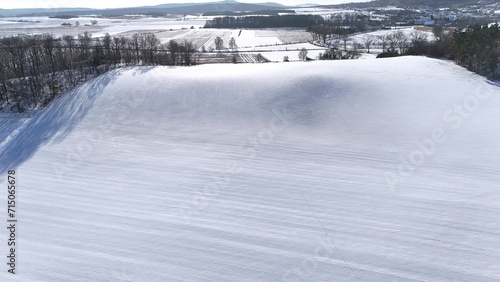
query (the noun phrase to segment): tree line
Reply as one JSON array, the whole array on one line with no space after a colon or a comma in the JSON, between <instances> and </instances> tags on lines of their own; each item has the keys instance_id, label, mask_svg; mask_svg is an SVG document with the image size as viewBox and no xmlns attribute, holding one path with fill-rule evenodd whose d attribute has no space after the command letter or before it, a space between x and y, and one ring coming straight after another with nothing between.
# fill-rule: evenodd
<instances>
[{"instance_id":1,"label":"tree line","mask_svg":"<svg viewBox=\"0 0 500 282\"><path fill-rule=\"evenodd\" d=\"M340 13L331 15L325 22L315 25L309 26L308 31L312 34L314 41L323 41L325 44L327 40L336 38L343 37L362 32L366 30L375 26L380 25L380 22L375 22L370 19L370 16L358 14L348 13Z\"/></svg>"},{"instance_id":2,"label":"tree line","mask_svg":"<svg viewBox=\"0 0 500 282\"><path fill-rule=\"evenodd\" d=\"M457 64L486 77L490 79L500 79L500 28L499 24L485 25L476 24L465 29L446 30L439 26L435 26L432 31L434 36L433 40L430 41L427 34L416 30L408 34L401 31L374 36L367 36L360 42L352 42L352 48L348 49L347 44L350 40L348 36L341 37L339 45L326 51L320 55L320 60L326 60L349 59L357 58L359 49L365 49L368 53L375 48L381 49L383 52L376 57L381 58L392 57L404 55L421 55L436 58L445 58L453 60ZM324 26L317 26L314 32L318 32L318 29L327 28ZM337 33L337 37L342 36Z\"/></svg>"},{"instance_id":3,"label":"tree line","mask_svg":"<svg viewBox=\"0 0 500 282\"><path fill-rule=\"evenodd\" d=\"M383 37L384 47L384 52L379 57L388 57L402 55L423 55L435 58L447 58L475 73L485 76L490 79L500 79L500 27L497 23L492 25L476 25L463 29L447 32L441 27L437 26L433 28L434 40L428 40L425 34L417 32L412 33L409 37L403 36L401 40L396 40L390 36Z\"/></svg>"},{"instance_id":4,"label":"tree line","mask_svg":"<svg viewBox=\"0 0 500 282\"><path fill-rule=\"evenodd\" d=\"M324 18L318 15L280 15L276 16L258 16L236 17L218 17L206 22L205 28L269 28L292 27L306 28L311 26L320 24L325 22Z\"/></svg>"},{"instance_id":5,"label":"tree line","mask_svg":"<svg viewBox=\"0 0 500 282\"><path fill-rule=\"evenodd\" d=\"M448 50L448 56L458 64L474 72L492 79L500 79L500 27L497 23L489 26L485 25L484 26L478 25L472 26L464 30L456 31L453 35L453 39Z\"/></svg>"},{"instance_id":6,"label":"tree line","mask_svg":"<svg viewBox=\"0 0 500 282\"><path fill-rule=\"evenodd\" d=\"M313 37L313 40L317 41L320 40L325 44L328 39L338 38L341 37L345 37L356 33L357 31L355 28L342 26L337 26L321 24L322 25L315 25L308 28L308 32L310 32Z\"/></svg>"},{"instance_id":7,"label":"tree line","mask_svg":"<svg viewBox=\"0 0 500 282\"><path fill-rule=\"evenodd\" d=\"M121 37L112 37L108 34L102 38L93 38L91 34L87 33L76 37L68 36L57 38L50 34L26 36L11 36L0 39L0 110L16 111L21 112L47 105L62 92L72 88L81 83L106 72L110 70L124 66L189 65L197 64L199 56L194 45L189 41L177 42L172 40L166 44L161 44L160 40L153 34L134 34L131 38Z\"/></svg>"}]
</instances>

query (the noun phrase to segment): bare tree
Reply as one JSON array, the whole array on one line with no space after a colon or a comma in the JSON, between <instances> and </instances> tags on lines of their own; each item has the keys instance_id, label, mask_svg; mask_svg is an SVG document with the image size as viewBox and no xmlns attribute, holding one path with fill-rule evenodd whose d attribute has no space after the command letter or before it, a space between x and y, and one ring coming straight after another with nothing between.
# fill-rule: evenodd
<instances>
[{"instance_id":1,"label":"bare tree","mask_svg":"<svg viewBox=\"0 0 500 282\"><path fill-rule=\"evenodd\" d=\"M135 64L137 64L139 63L141 44L141 39L139 35L137 34L133 34L132 37L132 39L130 43L135 52L135 56L134 60Z\"/></svg>"},{"instance_id":2,"label":"bare tree","mask_svg":"<svg viewBox=\"0 0 500 282\"><path fill-rule=\"evenodd\" d=\"M427 34L424 33L420 31L414 30L410 35L410 39L411 43L409 47L406 51L407 54L412 55L421 55L428 54L429 50L429 43L427 39L428 38Z\"/></svg>"},{"instance_id":3,"label":"bare tree","mask_svg":"<svg viewBox=\"0 0 500 282\"><path fill-rule=\"evenodd\" d=\"M178 60L180 50L180 46L179 45L176 41L172 40L171 39L167 45L167 50L169 53L169 60L168 64L171 65L176 65Z\"/></svg>"},{"instance_id":4,"label":"bare tree","mask_svg":"<svg viewBox=\"0 0 500 282\"><path fill-rule=\"evenodd\" d=\"M216 50L220 51L224 48L224 44L223 39L219 36L217 37L216 37L214 41L215 41Z\"/></svg>"},{"instance_id":5,"label":"bare tree","mask_svg":"<svg viewBox=\"0 0 500 282\"><path fill-rule=\"evenodd\" d=\"M194 55L196 50L192 42L185 40L180 46L182 63L180 64L187 66L194 65L193 56Z\"/></svg>"},{"instance_id":6,"label":"bare tree","mask_svg":"<svg viewBox=\"0 0 500 282\"><path fill-rule=\"evenodd\" d=\"M386 52L389 39L389 35L385 34L387 35L381 35L377 36L377 38L380 42L381 46L382 44L382 50L384 54Z\"/></svg>"},{"instance_id":7,"label":"bare tree","mask_svg":"<svg viewBox=\"0 0 500 282\"><path fill-rule=\"evenodd\" d=\"M237 43L236 45L236 41L234 37L232 37L229 42L229 48L232 50L234 50L238 48Z\"/></svg>"},{"instance_id":8,"label":"bare tree","mask_svg":"<svg viewBox=\"0 0 500 282\"><path fill-rule=\"evenodd\" d=\"M27 36L15 36L0 38L0 107L8 105L11 111L17 107L17 111L22 112L26 109L32 109L46 105L57 97L57 95L73 86L90 78L97 76L110 69L126 64L144 65L171 64L192 65L198 63L199 57L194 45L186 40L181 44L171 41L165 46L161 45L159 39L153 34L136 34L131 38L113 38L108 34L101 38L92 38L91 34L85 33L78 36L77 40L72 36L65 36L57 38L50 34Z\"/></svg>"},{"instance_id":9,"label":"bare tree","mask_svg":"<svg viewBox=\"0 0 500 282\"><path fill-rule=\"evenodd\" d=\"M44 36L43 34L42 41L43 47L45 54L48 58L49 64L51 68L50 71L51 74L49 82L49 86L51 90L52 94L52 99L53 97L54 99L57 94L57 84L56 73L57 71L55 59L56 53L56 48L58 44L59 46L59 41L55 39L53 35L49 34L45 34Z\"/></svg>"},{"instance_id":10,"label":"bare tree","mask_svg":"<svg viewBox=\"0 0 500 282\"><path fill-rule=\"evenodd\" d=\"M146 34L144 37L143 44L142 48L144 49L144 59L146 64L155 65L155 61L154 56L161 42L156 36L155 34Z\"/></svg>"},{"instance_id":11,"label":"bare tree","mask_svg":"<svg viewBox=\"0 0 500 282\"><path fill-rule=\"evenodd\" d=\"M398 40L395 33L391 33L393 34L389 34L387 37L389 49L388 51L391 52L396 52L396 50L398 46Z\"/></svg>"},{"instance_id":12,"label":"bare tree","mask_svg":"<svg viewBox=\"0 0 500 282\"><path fill-rule=\"evenodd\" d=\"M67 52L64 52L63 57L63 61L65 65L65 69L69 69L68 76L69 81L72 86L75 86L77 82L74 71L72 71L76 69L76 54L74 37L70 35L63 36L62 43L63 45L64 43L65 51Z\"/></svg>"},{"instance_id":13,"label":"bare tree","mask_svg":"<svg viewBox=\"0 0 500 282\"><path fill-rule=\"evenodd\" d=\"M373 36L368 36L364 38L363 42L366 49L368 53L370 53L370 49L373 44L374 44L375 40Z\"/></svg>"},{"instance_id":14,"label":"bare tree","mask_svg":"<svg viewBox=\"0 0 500 282\"><path fill-rule=\"evenodd\" d=\"M426 33L416 30L414 30L410 35L411 42L412 41L427 41L428 37Z\"/></svg>"},{"instance_id":15,"label":"bare tree","mask_svg":"<svg viewBox=\"0 0 500 282\"><path fill-rule=\"evenodd\" d=\"M344 49L344 51L347 51L347 47L348 37L346 36L342 38Z\"/></svg>"},{"instance_id":16,"label":"bare tree","mask_svg":"<svg viewBox=\"0 0 500 282\"><path fill-rule=\"evenodd\" d=\"M8 94L9 92L8 86L9 80L7 77L7 68L8 70L7 62L2 59L5 58L7 54L1 49L0 50L0 96L3 100L4 101L0 100L0 105L4 102L5 102L9 105L10 103Z\"/></svg>"},{"instance_id":17,"label":"bare tree","mask_svg":"<svg viewBox=\"0 0 500 282\"><path fill-rule=\"evenodd\" d=\"M402 31L397 31L397 32L393 34L393 37L396 42L396 47L399 49L400 53L404 53L408 45L409 36L407 35Z\"/></svg>"},{"instance_id":18,"label":"bare tree","mask_svg":"<svg viewBox=\"0 0 500 282\"><path fill-rule=\"evenodd\" d=\"M307 59L308 50L306 48L302 48L299 52L298 56L299 58L299 60L304 61L308 60Z\"/></svg>"}]
</instances>

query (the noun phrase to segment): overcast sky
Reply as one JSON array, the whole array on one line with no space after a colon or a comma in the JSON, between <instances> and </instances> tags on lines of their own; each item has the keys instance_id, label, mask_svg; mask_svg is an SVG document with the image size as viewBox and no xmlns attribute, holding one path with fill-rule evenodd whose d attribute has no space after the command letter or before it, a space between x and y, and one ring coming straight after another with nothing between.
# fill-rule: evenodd
<instances>
[{"instance_id":1,"label":"overcast sky","mask_svg":"<svg viewBox=\"0 0 500 282\"><path fill-rule=\"evenodd\" d=\"M46 8L69 7L105 8L125 7L129 7L164 4L171 3L213 2L218 0L139 0L141 1L133 0L119 0L121 1L113 0L0 0L0 8L6 9L19 8ZM295 5L307 3L324 4L335 4L351 2L367 2L367 0L279 0L275 1L271 0L238 0L238 2L252 3L275 2L287 5Z\"/></svg>"}]
</instances>

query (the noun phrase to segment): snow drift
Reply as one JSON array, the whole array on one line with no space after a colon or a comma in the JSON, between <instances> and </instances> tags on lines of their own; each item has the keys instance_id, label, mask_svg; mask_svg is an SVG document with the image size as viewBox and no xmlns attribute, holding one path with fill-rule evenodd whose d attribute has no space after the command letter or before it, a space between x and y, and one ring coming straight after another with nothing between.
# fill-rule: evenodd
<instances>
[{"instance_id":1,"label":"snow drift","mask_svg":"<svg viewBox=\"0 0 500 282\"><path fill-rule=\"evenodd\" d=\"M18 170L19 218L18 274L13 276L5 271L0 272L1 281L451 281L492 281L500 279L500 205L499 116L500 100L497 86L448 62L415 57L393 59L254 65L214 65L189 68L133 68L114 71L89 82L59 99L47 109L27 119L2 118L0 157L2 175L14 168ZM4 228L2 238L9 236Z\"/></svg>"}]
</instances>

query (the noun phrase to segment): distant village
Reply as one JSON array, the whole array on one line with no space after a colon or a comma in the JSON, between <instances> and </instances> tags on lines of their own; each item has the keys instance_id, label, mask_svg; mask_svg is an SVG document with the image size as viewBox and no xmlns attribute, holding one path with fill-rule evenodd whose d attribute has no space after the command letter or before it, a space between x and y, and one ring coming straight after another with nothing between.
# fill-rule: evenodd
<instances>
[{"instance_id":1,"label":"distant village","mask_svg":"<svg viewBox=\"0 0 500 282\"><path fill-rule=\"evenodd\" d=\"M366 28L371 29L390 28L396 26L405 26L414 25L433 26L435 25L453 27L465 27L471 24L480 23L478 24L494 23L500 21L500 2L488 5L476 5L466 6L459 8L449 8L445 7L439 8L433 8L425 6L419 7L407 7L403 8L394 6L390 7L378 7L353 9L355 14L369 16L371 25Z\"/></svg>"}]
</instances>

